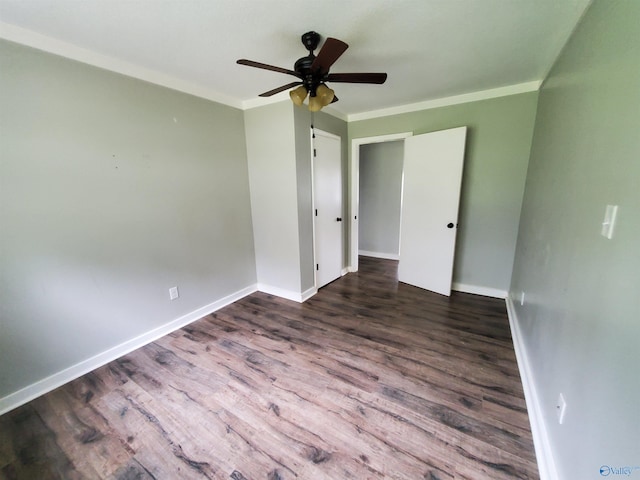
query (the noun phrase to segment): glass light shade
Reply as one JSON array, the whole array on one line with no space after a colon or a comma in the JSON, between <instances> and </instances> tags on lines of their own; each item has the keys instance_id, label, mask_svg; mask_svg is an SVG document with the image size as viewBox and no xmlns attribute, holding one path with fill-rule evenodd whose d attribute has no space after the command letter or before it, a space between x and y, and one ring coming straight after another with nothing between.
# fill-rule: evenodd
<instances>
[{"instance_id":1,"label":"glass light shade","mask_svg":"<svg viewBox=\"0 0 640 480\"><path fill-rule=\"evenodd\" d=\"M329 88L324 84L320 84L316 90L316 95L319 97L323 107L329 105L333 101L335 94L333 90Z\"/></svg>"},{"instance_id":2,"label":"glass light shade","mask_svg":"<svg viewBox=\"0 0 640 480\"><path fill-rule=\"evenodd\" d=\"M302 105L307 95L307 91L305 87L301 86L289 92L291 99L295 105L300 106Z\"/></svg>"},{"instance_id":3,"label":"glass light shade","mask_svg":"<svg viewBox=\"0 0 640 480\"><path fill-rule=\"evenodd\" d=\"M320 97L316 95L317 96L310 96L309 101L309 110L312 112L317 112L321 110L323 106L322 102Z\"/></svg>"}]
</instances>

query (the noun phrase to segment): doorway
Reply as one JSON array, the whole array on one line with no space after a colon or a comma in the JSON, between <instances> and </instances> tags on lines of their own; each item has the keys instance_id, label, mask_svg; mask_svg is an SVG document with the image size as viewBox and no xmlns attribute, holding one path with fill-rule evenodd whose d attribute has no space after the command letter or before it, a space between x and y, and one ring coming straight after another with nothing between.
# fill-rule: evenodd
<instances>
[{"instance_id":1,"label":"doorway","mask_svg":"<svg viewBox=\"0 0 640 480\"><path fill-rule=\"evenodd\" d=\"M363 256L395 260L399 260L400 240L400 220L403 178L404 146L405 140L393 141L361 145L360 150L359 189L359 216L358 220L359 236L359 257Z\"/></svg>"},{"instance_id":2,"label":"doorway","mask_svg":"<svg viewBox=\"0 0 640 480\"><path fill-rule=\"evenodd\" d=\"M351 178L350 185L350 215L349 220L350 232L349 265L348 270L351 272L358 272L359 238L359 227L358 218L360 206L360 147L363 145L403 140L413 135L412 131L402 133L356 139L352 140L352 150L350 174Z\"/></svg>"},{"instance_id":3,"label":"doorway","mask_svg":"<svg viewBox=\"0 0 640 480\"><path fill-rule=\"evenodd\" d=\"M351 226L350 271L357 271L360 228L358 217L360 210L360 147L367 144L404 138L404 150L402 198L398 278L402 282L448 296L451 290L458 213L467 127L459 127L420 135L402 134L382 137L359 139L353 141L350 222Z\"/></svg>"}]
</instances>

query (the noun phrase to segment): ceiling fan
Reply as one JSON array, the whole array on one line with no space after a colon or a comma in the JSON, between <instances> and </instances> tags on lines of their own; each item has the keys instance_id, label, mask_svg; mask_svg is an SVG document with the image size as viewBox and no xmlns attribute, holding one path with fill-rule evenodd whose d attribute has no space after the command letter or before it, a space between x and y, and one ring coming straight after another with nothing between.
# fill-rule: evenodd
<instances>
[{"instance_id":1,"label":"ceiling fan","mask_svg":"<svg viewBox=\"0 0 640 480\"><path fill-rule=\"evenodd\" d=\"M328 104L338 101L333 90L327 86L325 82L383 84L387 78L387 73L330 73L330 68L349 46L344 42L334 38L327 38L317 56L312 52L317 48L321 38L318 33L311 31L302 35L301 41L310 54L297 60L292 70L244 59L236 60L239 64L292 75L298 78L299 80L260 94L259 97L268 97L296 86L299 87L289 92L291 99L298 106L302 105L305 99L309 94L309 111L318 111Z\"/></svg>"}]
</instances>

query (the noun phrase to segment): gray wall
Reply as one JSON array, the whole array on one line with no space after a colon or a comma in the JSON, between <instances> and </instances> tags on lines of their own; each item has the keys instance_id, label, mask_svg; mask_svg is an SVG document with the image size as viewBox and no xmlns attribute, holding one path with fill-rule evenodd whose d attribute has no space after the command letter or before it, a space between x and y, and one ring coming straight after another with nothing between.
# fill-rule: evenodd
<instances>
[{"instance_id":1,"label":"gray wall","mask_svg":"<svg viewBox=\"0 0 640 480\"><path fill-rule=\"evenodd\" d=\"M518 300L521 291L525 291L525 306L516 303L517 317L561 479L598 479L600 466L640 466L640 300L640 10L640 1L595 1L588 10L541 90L510 295ZM606 204L619 205L618 222L612 241L599 235ZM559 426L555 414L556 399L562 391L567 401L566 422ZM637 470L629 478L640 476Z\"/></svg>"},{"instance_id":2,"label":"gray wall","mask_svg":"<svg viewBox=\"0 0 640 480\"><path fill-rule=\"evenodd\" d=\"M461 126L468 126L467 142L461 196L459 223L453 281L464 284L507 291L510 285L520 212L536 110L537 92L533 92L469 103L348 123L350 139L404 132L423 133Z\"/></svg>"},{"instance_id":3,"label":"gray wall","mask_svg":"<svg viewBox=\"0 0 640 480\"><path fill-rule=\"evenodd\" d=\"M397 257L399 252L399 237L401 205L404 141L394 141L381 143L367 144L360 146L359 182L359 250Z\"/></svg>"},{"instance_id":4,"label":"gray wall","mask_svg":"<svg viewBox=\"0 0 640 480\"><path fill-rule=\"evenodd\" d=\"M251 203L255 244L257 279L262 288L272 293L281 289L293 295L301 293L300 254L296 160L296 148L294 134L293 106L290 101L255 108L245 111L246 139L250 179Z\"/></svg>"},{"instance_id":5,"label":"gray wall","mask_svg":"<svg viewBox=\"0 0 640 480\"><path fill-rule=\"evenodd\" d=\"M311 148L310 130L312 118L307 108L296 107L289 100L245 111L248 158L251 183L251 199L253 218L258 282L266 291L288 293L290 299L303 294L315 286L313 247ZM346 183L346 145L347 127L345 122L320 111L312 117L316 127L344 138L342 161L345 171L344 175Z\"/></svg>"},{"instance_id":6,"label":"gray wall","mask_svg":"<svg viewBox=\"0 0 640 480\"><path fill-rule=\"evenodd\" d=\"M241 111L11 43L0 40L0 292L0 398L8 394L251 285L256 282L243 119ZM173 302L168 299L168 288L178 285L181 297Z\"/></svg>"}]
</instances>

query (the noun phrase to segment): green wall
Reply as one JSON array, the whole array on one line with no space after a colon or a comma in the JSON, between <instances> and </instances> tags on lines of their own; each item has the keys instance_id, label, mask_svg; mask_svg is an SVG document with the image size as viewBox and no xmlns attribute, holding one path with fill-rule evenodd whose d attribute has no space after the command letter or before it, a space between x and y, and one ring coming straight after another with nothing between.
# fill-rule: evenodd
<instances>
[{"instance_id":1,"label":"green wall","mask_svg":"<svg viewBox=\"0 0 640 480\"><path fill-rule=\"evenodd\" d=\"M0 398L87 360L256 283L243 112L232 108L4 41L0 41L0 266ZM178 285L181 298L170 302L168 288Z\"/></svg>"},{"instance_id":2,"label":"green wall","mask_svg":"<svg viewBox=\"0 0 640 480\"><path fill-rule=\"evenodd\" d=\"M377 136L412 131L414 135L468 125L467 141L460 206L459 223L453 279L457 283L507 292L510 284L520 211L536 111L537 92L532 92L470 103L352 122L348 123L349 139Z\"/></svg>"},{"instance_id":3,"label":"green wall","mask_svg":"<svg viewBox=\"0 0 640 480\"><path fill-rule=\"evenodd\" d=\"M515 304L518 325L553 455L562 480L603 478L600 467L640 466L640 230L640 1L608 1L596 0L586 13L541 89L510 295L518 300L525 291L525 305ZM611 241L599 235L607 204L619 206L617 225ZM555 406L561 392L567 401L566 419L561 426L556 419ZM627 478L640 477L640 467Z\"/></svg>"}]
</instances>

